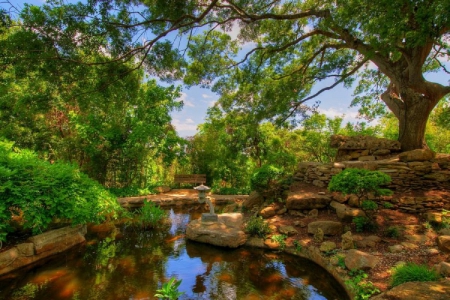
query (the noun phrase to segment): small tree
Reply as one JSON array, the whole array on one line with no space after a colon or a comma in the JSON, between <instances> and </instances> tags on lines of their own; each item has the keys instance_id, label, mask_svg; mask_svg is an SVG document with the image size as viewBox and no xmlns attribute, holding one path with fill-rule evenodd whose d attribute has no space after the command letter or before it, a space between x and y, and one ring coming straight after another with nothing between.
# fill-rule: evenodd
<instances>
[{"instance_id":1,"label":"small tree","mask_svg":"<svg viewBox=\"0 0 450 300\"><path fill-rule=\"evenodd\" d=\"M392 179L386 174L379 171L372 171L364 169L355 169L349 168L334 176L332 178L328 186L329 191L337 191L346 194L355 194L358 198L359 205L367 215L367 217L356 217L352 220L356 225L357 232L361 232L365 229L369 231L375 231L377 227L373 217L373 212L379 207L374 201L366 200L369 194L372 193L376 196L391 195L393 191L380 187L389 183Z\"/></svg>"},{"instance_id":2,"label":"small tree","mask_svg":"<svg viewBox=\"0 0 450 300\"><path fill-rule=\"evenodd\" d=\"M381 186L388 184L391 180L390 176L380 171L373 171L362 169L348 168L338 174L333 176L328 186L328 190L341 192L345 194L355 194L360 201L368 196L368 194L372 193L376 196L392 195L392 191L385 188L381 188Z\"/></svg>"}]
</instances>

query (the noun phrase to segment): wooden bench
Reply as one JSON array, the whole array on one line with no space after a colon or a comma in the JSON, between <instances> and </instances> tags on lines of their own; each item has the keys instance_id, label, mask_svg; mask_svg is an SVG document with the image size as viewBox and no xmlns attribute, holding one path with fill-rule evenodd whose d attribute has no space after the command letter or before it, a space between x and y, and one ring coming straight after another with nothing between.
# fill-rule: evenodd
<instances>
[{"instance_id":1,"label":"wooden bench","mask_svg":"<svg viewBox=\"0 0 450 300\"><path fill-rule=\"evenodd\" d=\"M179 184L180 185L182 183L187 183L198 184L198 183L202 184L206 183L206 174L178 174L174 175L174 182Z\"/></svg>"}]
</instances>

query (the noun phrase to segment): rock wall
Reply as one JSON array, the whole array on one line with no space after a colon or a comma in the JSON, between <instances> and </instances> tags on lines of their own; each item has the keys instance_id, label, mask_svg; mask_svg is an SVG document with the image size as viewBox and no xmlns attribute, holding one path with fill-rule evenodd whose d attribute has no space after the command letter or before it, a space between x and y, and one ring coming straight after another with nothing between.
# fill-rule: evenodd
<instances>
[{"instance_id":1,"label":"rock wall","mask_svg":"<svg viewBox=\"0 0 450 300\"><path fill-rule=\"evenodd\" d=\"M338 161L331 163L303 162L298 165L297 171L294 175L294 180L312 184L319 187L327 187L332 176L347 168L361 168L387 173L393 181L386 187L396 192L406 194L423 192L423 196L407 196L389 199L392 203L402 210L412 212L422 212L443 209L450 209L450 154L436 154L430 150L421 149L399 153L400 146L385 139L379 141L375 138L346 139L341 136L334 136L332 144L342 150L337 157L354 159L346 161ZM384 152L389 158L373 155L369 160L365 154L374 154L378 151ZM437 195L427 196L425 193L433 190L444 191L443 195ZM366 146L370 149L361 149Z\"/></svg>"}]
</instances>

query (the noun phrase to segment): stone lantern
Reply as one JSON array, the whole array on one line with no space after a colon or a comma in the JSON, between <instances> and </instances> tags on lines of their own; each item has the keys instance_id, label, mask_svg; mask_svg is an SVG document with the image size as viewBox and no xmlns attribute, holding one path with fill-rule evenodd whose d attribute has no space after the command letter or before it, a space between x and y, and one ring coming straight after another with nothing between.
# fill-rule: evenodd
<instances>
[{"instance_id":1,"label":"stone lantern","mask_svg":"<svg viewBox=\"0 0 450 300\"><path fill-rule=\"evenodd\" d=\"M214 207L209 197L205 196L207 195L205 194L211 190L208 186L206 186L202 184L199 186L193 188L198 191L199 195L198 199L200 203L205 203L205 202L209 205L210 211L209 213L203 213L202 216L202 222L217 222L218 220L218 216L214 212Z\"/></svg>"}]
</instances>

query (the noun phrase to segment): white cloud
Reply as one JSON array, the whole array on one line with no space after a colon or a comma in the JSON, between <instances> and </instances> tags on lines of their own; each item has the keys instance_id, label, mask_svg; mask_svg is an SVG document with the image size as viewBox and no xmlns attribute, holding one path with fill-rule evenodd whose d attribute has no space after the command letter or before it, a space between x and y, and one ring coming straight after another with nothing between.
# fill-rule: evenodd
<instances>
[{"instance_id":1,"label":"white cloud","mask_svg":"<svg viewBox=\"0 0 450 300\"><path fill-rule=\"evenodd\" d=\"M342 117L343 117L343 123L351 122L353 123L362 121L358 118L358 114L359 115L357 111L353 111L348 109L344 111L342 109L340 110L336 110L335 108L331 108L325 109L319 107L318 109L317 109L319 113L324 114L329 118Z\"/></svg>"},{"instance_id":2,"label":"white cloud","mask_svg":"<svg viewBox=\"0 0 450 300\"><path fill-rule=\"evenodd\" d=\"M187 94L183 92L180 92L181 96L175 100L179 102L183 101L184 106L191 107L195 107L194 103L190 102L192 101L187 100Z\"/></svg>"},{"instance_id":3,"label":"white cloud","mask_svg":"<svg viewBox=\"0 0 450 300\"><path fill-rule=\"evenodd\" d=\"M193 131L194 133L197 129L197 124L191 119L189 118L181 122L179 119L174 119L172 120L172 124L178 132L189 131Z\"/></svg>"},{"instance_id":4,"label":"white cloud","mask_svg":"<svg viewBox=\"0 0 450 300\"><path fill-rule=\"evenodd\" d=\"M205 98L210 98L213 97L207 94L202 94L202 97Z\"/></svg>"}]
</instances>

